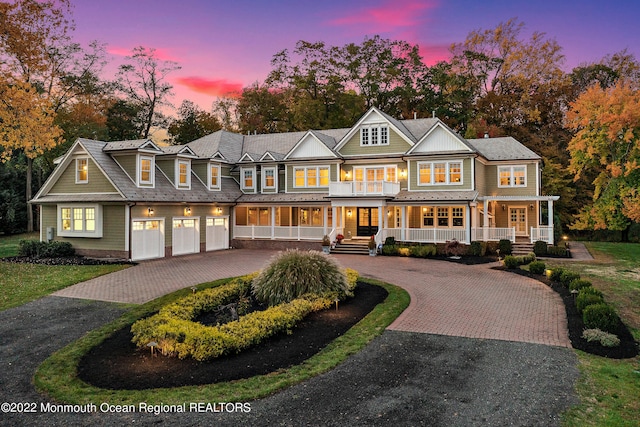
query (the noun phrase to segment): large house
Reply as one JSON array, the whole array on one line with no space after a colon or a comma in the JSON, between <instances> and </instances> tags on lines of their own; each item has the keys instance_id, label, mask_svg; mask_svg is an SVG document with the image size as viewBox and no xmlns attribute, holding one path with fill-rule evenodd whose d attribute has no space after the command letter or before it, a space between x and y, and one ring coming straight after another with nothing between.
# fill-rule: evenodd
<instances>
[{"instance_id":1,"label":"large house","mask_svg":"<svg viewBox=\"0 0 640 427\"><path fill-rule=\"evenodd\" d=\"M463 243L504 239L553 242L553 203L558 197L541 194L541 158L512 137L464 139L437 118L398 120L373 107L351 128L243 136L222 130L181 146L160 147L149 140L110 142L79 139L59 161L57 167L32 201L41 207L41 239L70 241L79 253L95 256L110 256L139 260L237 247L319 247L323 236L353 238L374 236L379 244L392 235L397 241L441 243L455 239Z\"/></svg>"}]
</instances>

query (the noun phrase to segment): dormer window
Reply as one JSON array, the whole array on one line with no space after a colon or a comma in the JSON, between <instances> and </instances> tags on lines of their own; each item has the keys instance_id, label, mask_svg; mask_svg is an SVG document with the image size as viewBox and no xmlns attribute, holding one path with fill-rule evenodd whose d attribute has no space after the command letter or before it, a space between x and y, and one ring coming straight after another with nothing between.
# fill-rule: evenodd
<instances>
[{"instance_id":1,"label":"dormer window","mask_svg":"<svg viewBox=\"0 0 640 427\"><path fill-rule=\"evenodd\" d=\"M154 158L150 156L139 156L139 177L138 181L139 185L153 185L154 175Z\"/></svg>"},{"instance_id":2,"label":"dormer window","mask_svg":"<svg viewBox=\"0 0 640 427\"><path fill-rule=\"evenodd\" d=\"M190 188L190 177L191 173L190 168L190 160L178 160L176 168L177 188Z\"/></svg>"},{"instance_id":3,"label":"dormer window","mask_svg":"<svg viewBox=\"0 0 640 427\"><path fill-rule=\"evenodd\" d=\"M77 158L76 161L76 181L75 179L76 184L83 184L88 183L88 158Z\"/></svg>"},{"instance_id":4,"label":"dormer window","mask_svg":"<svg viewBox=\"0 0 640 427\"><path fill-rule=\"evenodd\" d=\"M361 146L366 146L389 145L389 136L388 127L385 125L370 125L368 126L363 126L360 131L361 133Z\"/></svg>"},{"instance_id":5,"label":"dormer window","mask_svg":"<svg viewBox=\"0 0 640 427\"><path fill-rule=\"evenodd\" d=\"M242 190L255 190L255 169L251 168L241 168L241 186Z\"/></svg>"},{"instance_id":6,"label":"dormer window","mask_svg":"<svg viewBox=\"0 0 640 427\"><path fill-rule=\"evenodd\" d=\"M213 190L220 189L220 165L212 164L209 169L209 189Z\"/></svg>"},{"instance_id":7,"label":"dormer window","mask_svg":"<svg viewBox=\"0 0 640 427\"><path fill-rule=\"evenodd\" d=\"M270 189L272 190L276 188L276 167L262 167L262 189Z\"/></svg>"}]
</instances>

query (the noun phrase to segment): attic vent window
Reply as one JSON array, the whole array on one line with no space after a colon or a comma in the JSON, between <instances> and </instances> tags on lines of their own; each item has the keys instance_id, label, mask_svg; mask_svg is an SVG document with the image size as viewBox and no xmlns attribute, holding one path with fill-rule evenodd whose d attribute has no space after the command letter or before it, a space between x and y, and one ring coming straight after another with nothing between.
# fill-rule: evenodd
<instances>
[{"instance_id":1,"label":"attic vent window","mask_svg":"<svg viewBox=\"0 0 640 427\"><path fill-rule=\"evenodd\" d=\"M384 125L370 125L368 126L363 126L360 131L361 133L361 146L366 146L389 145L389 136L388 127Z\"/></svg>"}]
</instances>

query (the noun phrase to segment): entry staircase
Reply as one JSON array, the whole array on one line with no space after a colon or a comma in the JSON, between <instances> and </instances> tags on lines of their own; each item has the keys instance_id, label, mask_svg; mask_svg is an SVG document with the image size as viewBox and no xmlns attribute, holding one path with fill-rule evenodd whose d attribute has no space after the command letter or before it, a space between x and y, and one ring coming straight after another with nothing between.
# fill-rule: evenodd
<instances>
[{"instance_id":1,"label":"entry staircase","mask_svg":"<svg viewBox=\"0 0 640 427\"><path fill-rule=\"evenodd\" d=\"M512 254L515 256L519 256L526 255L531 252L533 252L534 244L530 242L529 237L521 237L517 236L515 241L512 245Z\"/></svg>"},{"instance_id":2,"label":"entry staircase","mask_svg":"<svg viewBox=\"0 0 640 427\"><path fill-rule=\"evenodd\" d=\"M335 248L331 249L331 254L347 254L368 255L368 243L369 239L365 238L359 239L355 238L348 240L342 240L342 243L336 244Z\"/></svg>"}]
</instances>

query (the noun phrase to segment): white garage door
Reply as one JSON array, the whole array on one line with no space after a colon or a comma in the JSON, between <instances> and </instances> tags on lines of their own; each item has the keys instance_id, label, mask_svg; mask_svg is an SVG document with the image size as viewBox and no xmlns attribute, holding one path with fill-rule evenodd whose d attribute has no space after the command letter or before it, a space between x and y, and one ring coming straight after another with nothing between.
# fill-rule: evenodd
<instances>
[{"instance_id":1,"label":"white garage door","mask_svg":"<svg viewBox=\"0 0 640 427\"><path fill-rule=\"evenodd\" d=\"M199 219L195 218L173 218L173 235L172 233L173 246L172 255L178 255L196 253L200 251L199 224Z\"/></svg>"},{"instance_id":2,"label":"white garage door","mask_svg":"<svg viewBox=\"0 0 640 427\"><path fill-rule=\"evenodd\" d=\"M216 217L209 217L206 221L206 250L208 251L224 249L228 249L229 245L228 218Z\"/></svg>"},{"instance_id":3,"label":"white garage door","mask_svg":"<svg viewBox=\"0 0 640 427\"><path fill-rule=\"evenodd\" d=\"M132 260L140 260L164 257L164 220L153 219L155 220L132 220L132 240L131 244Z\"/></svg>"}]
</instances>

